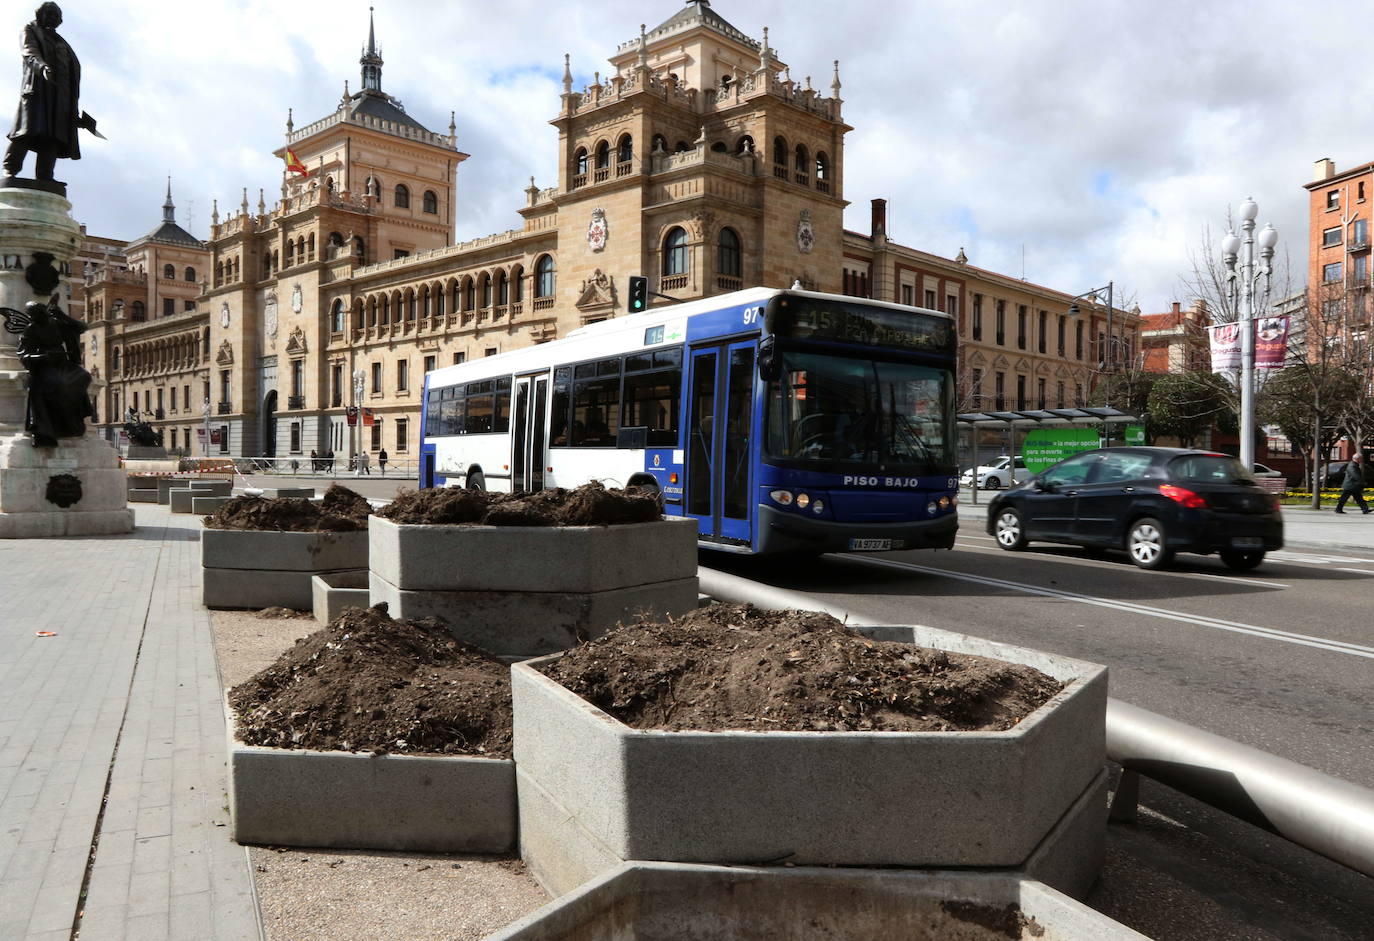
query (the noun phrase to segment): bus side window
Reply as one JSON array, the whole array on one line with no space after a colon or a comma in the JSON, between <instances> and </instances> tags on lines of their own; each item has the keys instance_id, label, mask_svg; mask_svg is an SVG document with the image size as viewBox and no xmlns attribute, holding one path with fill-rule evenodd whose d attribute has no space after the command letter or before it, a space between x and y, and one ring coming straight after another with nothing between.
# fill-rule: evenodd
<instances>
[{"instance_id":1,"label":"bus side window","mask_svg":"<svg viewBox=\"0 0 1374 941\"><path fill-rule=\"evenodd\" d=\"M558 447L569 446L569 423L568 419L570 399L569 388L565 380L563 385L555 384L552 396L552 406L549 419L550 425L550 445Z\"/></svg>"}]
</instances>

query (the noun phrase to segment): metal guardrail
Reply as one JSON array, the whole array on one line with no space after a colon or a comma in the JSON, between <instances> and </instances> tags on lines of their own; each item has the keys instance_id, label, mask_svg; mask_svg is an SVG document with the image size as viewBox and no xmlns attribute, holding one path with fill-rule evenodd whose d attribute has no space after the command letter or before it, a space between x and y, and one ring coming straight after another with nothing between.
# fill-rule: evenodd
<instances>
[{"instance_id":1,"label":"metal guardrail","mask_svg":"<svg viewBox=\"0 0 1374 941\"><path fill-rule=\"evenodd\" d=\"M1123 775L1112 804L1111 819L1134 820L1138 794L1138 777L1143 775L1364 874L1374 877L1374 791L1109 697L1106 718L1106 757L1123 766ZM698 571L701 592L722 601L745 602L768 608L799 608L824 612L856 626L876 623L835 606L818 603L803 593L774 588L701 566Z\"/></svg>"},{"instance_id":2,"label":"metal guardrail","mask_svg":"<svg viewBox=\"0 0 1374 941\"><path fill-rule=\"evenodd\" d=\"M355 476L355 467L346 455L334 457L331 468L328 458L317 457L313 460L308 454L285 457L240 457L232 459L241 474L259 474L277 476L317 478L331 478ZM419 462L413 459L391 460L386 465L385 476L403 479L418 477ZM376 477L384 476L375 455L369 455L368 473L361 475Z\"/></svg>"}]
</instances>

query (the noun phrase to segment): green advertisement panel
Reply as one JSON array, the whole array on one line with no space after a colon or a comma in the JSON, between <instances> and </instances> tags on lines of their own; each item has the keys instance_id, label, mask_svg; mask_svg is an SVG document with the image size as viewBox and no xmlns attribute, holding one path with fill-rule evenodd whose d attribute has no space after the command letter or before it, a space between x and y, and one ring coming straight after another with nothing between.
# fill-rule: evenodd
<instances>
[{"instance_id":1,"label":"green advertisement panel","mask_svg":"<svg viewBox=\"0 0 1374 941\"><path fill-rule=\"evenodd\" d=\"M1057 429L1035 429L1026 434L1022 447L1022 452L1027 469L1033 474L1037 474L1051 466L1075 454L1099 447L1099 432L1094 429L1061 428Z\"/></svg>"},{"instance_id":2,"label":"green advertisement panel","mask_svg":"<svg viewBox=\"0 0 1374 941\"><path fill-rule=\"evenodd\" d=\"M1127 446L1143 446L1146 444L1144 427L1140 425L1129 425L1125 427L1124 436L1124 441Z\"/></svg>"}]
</instances>

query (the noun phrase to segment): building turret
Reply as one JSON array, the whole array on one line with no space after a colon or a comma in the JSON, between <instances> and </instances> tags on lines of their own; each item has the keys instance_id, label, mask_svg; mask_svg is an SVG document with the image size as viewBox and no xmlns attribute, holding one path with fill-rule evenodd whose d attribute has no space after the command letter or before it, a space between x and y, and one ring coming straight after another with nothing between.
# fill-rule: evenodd
<instances>
[{"instance_id":1,"label":"building turret","mask_svg":"<svg viewBox=\"0 0 1374 941\"><path fill-rule=\"evenodd\" d=\"M381 91L381 79L383 60L375 39L375 27L373 17L373 8L369 6L369 35L368 44L360 60L362 79L362 86L363 90Z\"/></svg>"}]
</instances>

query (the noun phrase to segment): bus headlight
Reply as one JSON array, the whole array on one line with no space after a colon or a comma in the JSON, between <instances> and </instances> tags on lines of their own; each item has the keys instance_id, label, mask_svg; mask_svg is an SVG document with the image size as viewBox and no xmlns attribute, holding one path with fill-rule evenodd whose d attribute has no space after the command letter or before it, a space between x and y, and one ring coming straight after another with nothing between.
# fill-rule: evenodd
<instances>
[{"instance_id":1,"label":"bus headlight","mask_svg":"<svg viewBox=\"0 0 1374 941\"><path fill-rule=\"evenodd\" d=\"M811 499L807 493L801 493L796 498L796 504L799 508L804 509L810 504Z\"/></svg>"},{"instance_id":2,"label":"bus headlight","mask_svg":"<svg viewBox=\"0 0 1374 941\"><path fill-rule=\"evenodd\" d=\"M928 502L927 509L928 515L935 515L938 509L938 504L934 501Z\"/></svg>"},{"instance_id":3,"label":"bus headlight","mask_svg":"<svg viewBox=\"0 0 1374 941\"><path fill-rule=\"evenodd\" d=\"M770 492L770 497L778 504L784 506L788 506L792 504L794 499L793 495L790 491L782 490L775 490Z\"/></svg>"},{"instance_id":4,"label":"bus headlight","mask_svg":"<svg viewBox=\"0 0 1374 941\"><path fill-rule=\"evenodd\" d=\"M943 510L948 509L951 505L951 498L947 495L941 497L938 502L939 507Z\"/></svg>"},{"instance_id":5,"label":"bus headlight","mask_svg":"<svg viewBox=\"0 0 1374 941\"><path fill-rule=\"evenodd\" d=\"M812 505L812 512L818 515L822 513L824 509L824 502L817 498Z\"/></svg>"}]
</instances>

